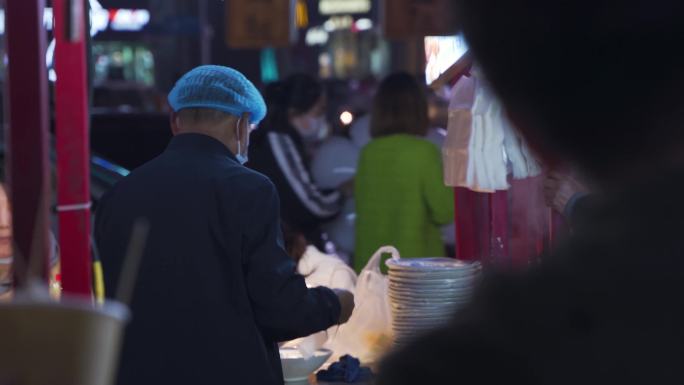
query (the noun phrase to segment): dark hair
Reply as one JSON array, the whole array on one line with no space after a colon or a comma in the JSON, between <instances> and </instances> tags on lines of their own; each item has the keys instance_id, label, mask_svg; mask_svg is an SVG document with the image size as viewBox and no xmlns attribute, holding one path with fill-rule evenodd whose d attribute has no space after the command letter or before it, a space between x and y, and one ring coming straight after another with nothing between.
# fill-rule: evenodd
<instances>
[{"instance_id":1,"label":"dark hair","mask_svg":"<svg viewBox=\"0 0 684 385\"><path fill-rule=\"evenodd\" d=\"M678 48L684 40L684 7L681 1L663 0L585 0L563 1L533 0L458 0L458 10L466 37L476 57L516 123L526 124L519 127L532 142L539 142L547 154L557 154L578 164L586 172L605 179L617 173L633 173L636 168L651 165L667 166L684 142L684 105L681 91L684 87L684 57Z\"/></svg>"},{"instance_id":2,"label":"dark hair","mask_svg":"<svg viewBox=\"0 0 684 385\"><path fill-rule=\"evenodd\" d=\"M277 126L281 127L289 125L289 117L291 110L296 114L301 114L305 113L315 106L320 99L324 92L322 84L315 78L306 74L294 74L282 81L269 84L266 88L264 94L268 109L268 114L261 126Z\"/></svg>"},{"instance_id":3,"label":"dark hair","mask_svg":"<svg viewBox=\"0 0 684 385\"><path fill-rule=\"evenodd\" d=\"M304 254L308 245L307 241L303 234L294 227L284 222L281 222L281 227L283 234L283 238L285 250L296 263L300 261Z\"/></svg>"},{"instance_id":4,"label":"dark hair","mask_svg":"<svg viewBox=\"0 0 684 385\"><path fill-rule=\"evenodd\" d=\"M422 87L413 76L405 73L396 73L385 78L381 83L373 101L371 121L371 137L378 137L395 134L411 134L424 137L428 128L428 108L426 96Z\"/></svg>"},{"instance_id":5,"label":"dark hair","mask_svg":"<svg viewBox=\"0 0 684 385\"><path fill-rule=\"evenodd\" d=\"M264 97L268 110L266 117L261 123L258 130L252 136L252 141L255 146L260 146L264 141L269 131L281 132L289 134L295 142L298 147L302 145L301 137L291 125L289 121L291 111L294 111L296 115L305 113L314 107L324 93L323 85L315 78L306 74L294 74L281 81L270 83L264 88Z\"/></svg>"}]
</instances>

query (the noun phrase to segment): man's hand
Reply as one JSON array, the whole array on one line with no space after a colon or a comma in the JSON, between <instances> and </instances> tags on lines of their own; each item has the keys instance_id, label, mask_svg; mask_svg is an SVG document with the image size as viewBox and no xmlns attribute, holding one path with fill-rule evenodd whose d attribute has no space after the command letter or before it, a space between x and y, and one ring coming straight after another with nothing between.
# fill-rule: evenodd
<instances>
[{"instance_id":1,"label":"man's hand","mask_svg":"<svg viewBox=\"0 0 684 385\"><path fill-rule=\"evenodd\" d=\"M547 205L562 214L563 214L569 201L575 194L587 192L587 189L571 175L554 171L548 174L544 182L544 194Z\"/></svg>"},{"instance_id":2,"label":"man's hand","mask_svg":"<svg viewBox=\"0 0 684 385\"><path fill-rule=\"evenodd\" d=\"M340 318L338 322L340 325L345 323L348 321L352 314L355 306L354 301L354 296L351 292L344 290L338 289L334 289L340 303L341 307Z\"/></svg>"}]
</instances>

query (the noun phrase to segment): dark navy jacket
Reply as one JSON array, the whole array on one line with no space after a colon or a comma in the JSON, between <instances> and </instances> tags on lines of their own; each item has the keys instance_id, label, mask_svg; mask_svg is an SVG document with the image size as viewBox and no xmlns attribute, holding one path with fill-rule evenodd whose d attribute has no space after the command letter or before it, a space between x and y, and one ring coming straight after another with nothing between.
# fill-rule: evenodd
<instances>
[{"instance_id":1,"label":"dark navy jacket","mask_svg":"<svg viewBox=\"0 0 684 385\"><path fill-rule=\"evenodd\" d=\"M307 289L303 278L295 273L295 265L282 247L279 219L279 199L273 184L264 176L240 165L228 149L215 139L200 134L182 134L174 138L165 152L124 179L101 201L96 217L95 235L103 263L107 293L113 296L134 220L145 217L150 223L150 234L132 301L133 319L127 329L117 383L126 385L175 384L279 384L283 382L277 346L278 342L305 336L332 326L339 318L340 306L335 293L325 288Z\"/></svg>"}]
</instances>

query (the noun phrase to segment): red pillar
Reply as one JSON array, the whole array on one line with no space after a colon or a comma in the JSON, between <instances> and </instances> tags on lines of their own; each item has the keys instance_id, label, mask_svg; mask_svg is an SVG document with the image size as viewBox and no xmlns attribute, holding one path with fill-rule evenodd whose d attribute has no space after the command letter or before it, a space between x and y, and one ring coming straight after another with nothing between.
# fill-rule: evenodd
<instances>
[{"instance_id":1,"label":"red pillar","mask_svg":"<svg viewBox=\"0 0 684 385\"><path fill-rule=\"evenodd\" d=\"M90 216L90 192L89 179L90 171L88 94L85 28L83 12L87 12L84 6L83 0L53 0L56 44L55 57L57 79L56 84L56 129L59 225L60 229L59 240L61 253L62 285L64 292L69 294L90 295L91 291Z\"/></svg>"},{"instance_id":2,"label":"red pillar","mask_svg":"<svg viewBox=\"0 0 684 385\"><path fill-rule=\"evenodd\" d=\"M490 248L491 244L491 210L489 194L475 192L463 187L455 187L455 213L457 258L466 261L481 261L487 263L491 262Z\"/></svg>"},{"instance_id":3,"label":"red pillar","mask_svg":"<svg viewBox=\"0 0 684 385\"><path fill-rule=\"evenodd\" d=\"M23 284L25 278L22 273L23 267L30 266L34 274L43 278L47 278L47 261L49 253L49 200L51 195L48 147L49 133L48 85L45 55L46 49L46 32L43 26L44 0L6 0L6 33L8 57L8 90L9 129L7 133L8 152L7 163L10 196L13 212L13 230L15 246L15 271L18 286Z\"/></svg>"}]
</instances>

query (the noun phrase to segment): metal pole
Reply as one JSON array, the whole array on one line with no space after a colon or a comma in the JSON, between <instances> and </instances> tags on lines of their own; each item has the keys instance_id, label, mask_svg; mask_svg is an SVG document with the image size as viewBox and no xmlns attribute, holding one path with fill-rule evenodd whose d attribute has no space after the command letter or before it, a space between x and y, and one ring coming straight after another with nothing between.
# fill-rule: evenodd
<instances>
[{"instance_id":1,"label":"metal pole","mask_svg":"<svg viewBox=\"0 0 684 385\"><path fill-rule=\"evenodd\" d=\"M31 267L30 273L43 279L47 279L49 247L49 200L51 195L48 146L49 134L48 84L45 55L47 44L47 34L43 26L44 0L8 0L6 4L6 31L8 58L8 85L9 129L6 134L8 146L7 168L11 202L13 211L13 232L15 247L14 253L16 258L24 261L15 264ZM16 282L20 286L26 282L27 276L17 271Z\"/></svg>"},{"instance_id":2,"label":"metal pole","mask_svg":"<svg viewBox=\"0 0 684 385\"><path fill-rule=\"evenodd\" d=\"M88 9L82 0L54 0L55 31L56 47L55 54L57 79L56 84L56 129L59 225L60 229L59 238L61 254L62 286L65 293L84 295L91 295L91 264L90 241L91 226L90 221L90 186L89 182L90 168L88 90L86 47L85 13Z\"/></svg>"}]
</instances>

